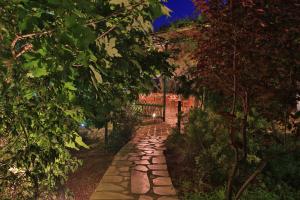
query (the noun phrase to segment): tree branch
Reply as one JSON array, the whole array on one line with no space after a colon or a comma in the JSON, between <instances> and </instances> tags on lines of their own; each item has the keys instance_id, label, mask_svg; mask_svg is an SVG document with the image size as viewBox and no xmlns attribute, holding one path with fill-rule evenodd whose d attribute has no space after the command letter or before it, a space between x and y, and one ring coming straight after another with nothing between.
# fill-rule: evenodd
<instances>
[{"instance_id":1,"label":"tree branch","mask_svg":"<svg viewBox=\"0 0 300 200\"><path fill-rule=\"evenodd\" d=\"M248 178L241 187L238 192L235 198L237 200L240 198L242 194L248 186L261 172L265 167L267 163L267 160L265 160L261 162L257 168Z\"/></svg>"},{"instance_id":2,"label":"tree branch","mask_svg":"<svg viewBox=\"0 0 300 200\"><path fill-rule=\"evenodd\" d=\"M16 53L15 48L16 45L18 41L23 40L27 38L31 38L39 36L48 35L54 32L54 29L50 30L41 32L32 33L24 35L17 35L11 44L11 50L12 54L15 59L17 58L26 52L32 49L32 45L29 49L30 44L26 45L25 46L19 53ZM86 23L85 26L88 26L96 24L108 19L125 13L123 8L119 10L115 12L110 15L99 20ZM130 8L129 12L130 11L132 10L143 3L145 2L143 1L141 2L137 3L139 4L130 5L124 8ZM107 34L115 28L116 27L114 27L100 36L101 37L102 37Z\"/></svg>"},{"instance_id":3,"label":"tree branch","mask_svg":"<svg viewBox=\"0 0 300 200\"><path fill-rule=\"evenodd\" d=\"M39 36L40 37L44 35L47 35L53 33L54 30L48 30L50 31L39 32L23 35L17 35L13 41L12 40L11 46L11 50L12 54L15 59L22 55L24 53L33 48L31 44L26 44L19 53L16 53L15 48L16 45L18 41L23 40L27 38L31 38Z\"/></svg>"},{"instance_id":4,"label":"tree branch","mask_svg":"<svg viewBox=\"0 0 300 200\"><path fill-rule=\"evenodd\" d=\"M97 38L96 40L98 40L102 38L108 34L109 33L116 28L116 26L112 26L110 29L103 33L98 37Z\"/></svg>"}]
</instances>

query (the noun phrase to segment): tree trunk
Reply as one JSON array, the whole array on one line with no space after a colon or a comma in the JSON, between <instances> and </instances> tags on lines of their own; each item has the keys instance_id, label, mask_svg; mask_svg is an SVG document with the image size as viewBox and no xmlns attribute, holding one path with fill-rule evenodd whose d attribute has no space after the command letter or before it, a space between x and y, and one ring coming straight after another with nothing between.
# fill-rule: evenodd
<instances>
[{"instance_id":1,"label":"tree trunk","mask_svg":"<svg viewBox=\"0 0 300 200\"><path fill-rule=\"evenodd\" d=\"M38 200L39 198L39 187L38 178L34 177L33 177L34 191L34 200Z\"/></svg>"},{"instance_id":2,"label":"tree trunk","mask_svg":"<svg viewBox=\"0 0 300 200\"><path fill-rule=\"evenodd\" d=\"M232 199L233 191L233 180L238 168L239 160L238 152L238 148L236 147L234 147L234 151L235 157L233 166L228 178L227 187L227 191L226 198L227 200L231 200Z\"/></svg>"},{"instance_id":3,"label":"tree trunk","mask_svg":"<svg viewBox=\"0 0 300 200\"><path fill-rule=\"evenodd\" d=\"M205 105L206 97L206 90L204 86L203 88L202 97L201 108L204 112L205 109Z\"/></svg>"},{"instance_id":4,"label":"tree trunk","mask_svg":"<svg viewBox=\"0 0 300 200\"><path fill-rule=\"evenodd\" d=\"M58 192L58 194L59 200L66 200L65 186L61 186Z\"/></svg>"},{"instance_id":5,"label":"tree trunk","mask_svg":"<svg viewBox=\"0 0 300 200\"><path fill-rule=\"evenodd\" d=\"M108 147L108 122L106 122L105 125L105 133L104 137L105 143L105 149L109 148Z\"/></svg>"},{"instance_id":6,"label":"tree trunk","mask_svg":"<svg viewBox=\"0 0 300 200\"><path fill-rule=\"evenodd\" d=\"M241 187L237 193L237 194L235 198L237 200L239 199L245 190L254 179L259 175L266 165L267 163L266 159L265 161L262 161L257 168L248 178Z\"/></svg>"},{"instance_id":7,"label":"tree trunk","mask_svg":"<svg viewBox=\"0 0 300 200\"><path fill-rule=\"evenodd\" d=\"M247 151L248 153L247 146L247 130L248 124L247 122L249 110L248 101L248 95L246 91L244 101L244 114L242 124L242 130L243 146L243 158L241 159L246 160L247 156Z\"/></svg>"},{"instance_id":8,"label":"tree trunk","mask_svg":"<svg viewBox=\"0 0 300 200\"><path fill-rule=\"evenodd\" d=\"M233 129L234 123L234 118L236 106L237 96L237 86L236 67L236 39L234 39L233 50L233 67L232 65L233 73L233 98L231 114L232 115L230 131L229 133L230 135L231 145L233 146L234 154L234 161L232 169L229 173L228 177L227 186L227 190L226 199L228 200L232 200L233 190L233 180L237 171L238 167L239 161L238 149L235 143L234 132L234 127ZM230 4L232 10L232 1L230 1Z\"/></svg>"}]
</instances>

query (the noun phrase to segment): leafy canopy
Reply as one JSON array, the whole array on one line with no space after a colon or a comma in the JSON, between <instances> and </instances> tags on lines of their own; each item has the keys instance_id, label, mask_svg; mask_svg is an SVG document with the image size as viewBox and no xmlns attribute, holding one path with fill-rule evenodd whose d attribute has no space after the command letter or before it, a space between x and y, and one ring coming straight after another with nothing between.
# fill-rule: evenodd
<instances>
[{"instance_id":1,"label":"leafy canopy","mask_svg":"<svg viewBox=\"0 0 300 200\"><path fill-rule=\"evenodd\" d=\"M158 73L170 74L172 70L165 62L161 62L156 59L164 59L166 55L156 52L153 46L150 35L152 31L151 22L157 17L163 14L168 14L169 10L157 0L113 0L109 1L97 0L41 0L1 0L0 5L0 144L0 198L35 198L57 188L66 178L67 174L75 169L79 162L70 155L69 149L77 149L86 146L77 132L78 124L90 118L98 127L102 125L112 113L116 113L125 105L136 97L138 92L147 90L151 85L151 78Z\"/></svg>"}]
</instances>

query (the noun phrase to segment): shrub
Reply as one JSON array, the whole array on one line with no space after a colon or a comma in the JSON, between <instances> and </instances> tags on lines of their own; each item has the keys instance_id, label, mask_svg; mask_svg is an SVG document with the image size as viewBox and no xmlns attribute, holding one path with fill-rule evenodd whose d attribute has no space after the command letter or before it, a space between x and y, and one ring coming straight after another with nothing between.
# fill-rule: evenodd
<instances>
[{"instance_id":1,"label":"shrub","mask_svg":"<svg viewBox=\"0 0 300 200\"><path fill-rule=\"evenodd\" d=\"M116 115L113 121L113 129L109 136L108 150L113 152L117 152L123 146L131 139L131 137L135 130L135 126L138 124L139 120L138 115L135 113L138 112L138 111L131 107L125 107L127 108L123 110Z\"/></svg>"}]
</instances>

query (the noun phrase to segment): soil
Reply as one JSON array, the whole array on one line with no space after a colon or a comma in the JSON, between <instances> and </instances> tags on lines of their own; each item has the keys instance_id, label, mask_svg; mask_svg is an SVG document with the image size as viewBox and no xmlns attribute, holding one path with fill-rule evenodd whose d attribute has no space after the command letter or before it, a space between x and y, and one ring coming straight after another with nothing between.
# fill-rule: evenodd
<instances>
[{"instance_id":1,"label":"soil","mask_svg":"<svg viewBox=\"0 0 300 200\"><path fill-rule=\"evenodd\" d=\"M83 149L77 152L74 152L74 155L78 158L83 161L82 166L77 169L74 173L70 175L66 184L66 187L70 189L74 196L74 200L89 200L89 198L96 188L107 169L111 163L113 158L113 153L109 153L105 151L102 137L96 139L96 138L91 139L89 136L89 139L85 138L85 142L90 146L90 149Z\"/></svg>"},{"instance_id":2,"label":"soil","mask_svg":"<svg viewBox=\"0 0 300 200\"><path fill-rule=\"evenodd\" d=\"M172 182L178 193L178 196L181 197L182 193L181 182L180 180L187 174L186 169L184 166L184 163L181 161L180 156L177 152L173 150L167 149L165 152L166 160L168 168L169 173L172 180Z\"/></svg>"},{"instance_id":3,"label":"soil","mask_svg":"<svg viewBox=\"0 0 300 200\"><path fill-rule=\"evenodd\" d=\"M187 162L185 157L182 151L184 144L182 143L183 146L179 145L177 145L171 144L167 142L167 150L165 151L165 155L169 173L172 180L173 186L175 187L178 194L179 199L185 199L184 194L191 192L192 192L193 188L190 184L192 183L191 181L193 178L193 167L192 163Z\"/></svg>"}]
</instances>

